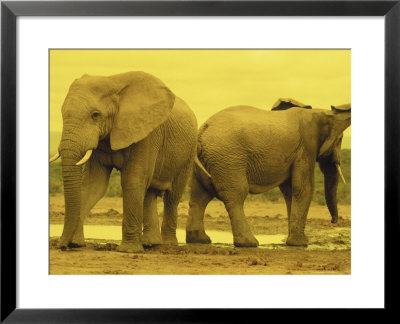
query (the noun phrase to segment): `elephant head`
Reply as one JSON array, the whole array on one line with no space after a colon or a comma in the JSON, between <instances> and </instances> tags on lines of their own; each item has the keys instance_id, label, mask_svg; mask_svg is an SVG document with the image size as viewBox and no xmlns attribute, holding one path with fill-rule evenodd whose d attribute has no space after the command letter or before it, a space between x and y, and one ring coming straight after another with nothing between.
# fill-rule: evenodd
<instances>
[{"instance_id":1,"label":"elephant head","mask_svg":"<svg viewBox=\"0 0 400 324\"><path fill-rule=\"evenodd\" d=\"M174 104L175 96L159 79L143 72L130 72L107 77L85 75L73 82L62 106L63 126L62 136L58 154L50 160L50 162L61 156L62 162L62 172L64 184L65 210L64 230L60 242L60 247L65 248L71 240L79 221L81 205L82 175L82 165L90 159L92 153L98 146L100 141L108 141L112 150L120 150L140 141L157 127L167 120Z\"/></svg>"},{"instance_id":2,"label":"elephant head","mask_svg":"<svg viewBox=\"0 0 400 324\"><path fill-rule=\"evenodd\" d=\"M332 223L336 223L338 219L337 200L337 189L339 176L345 184L346 183L340 167L341 153L341 144L343 136L343 131L350 126L351 120L351 104L345 104L338 106L331 106L331 111L327 113L324 111L316 110L323 113L322 123L320 123L321 131L319 141L319 150L317 160L319 163L320 168L324 175L324 179L325 199L332 218ZM279 98L273 106L271 110L286 110L292 108L299 108L309 109L313 108L291 98Z\"/></svg>"},{"instance_id":3,"label":"elephant head","mask_svg":"<svg viewBox=\"0 0 400 324\"><path fill-rule=\"evenodd\" d=\"M291 98L279 98L274 104L271 109L272 111L281 110L287 110L287 109L295 107L307 109L311 109L313 107L309 105L306 105L298 101Z\"/></svg>"},{"instance_id":4,"label":"elephant head","mask_svg":"<svg viewBox=\"0 0 400 324\"><path fill-rule=\"evenodd\" d=\"M340 167L341 153L341 145L343 136L343 132L351 123L351 105L349 104L338 106L331 106L331 111L325 114L319 140L319 150L317 160L324 177L325 199L332 218L331 222L336 223L338 219L337 200L337 189L339 177L346 183Z\"/></svg>"}]
</instances>

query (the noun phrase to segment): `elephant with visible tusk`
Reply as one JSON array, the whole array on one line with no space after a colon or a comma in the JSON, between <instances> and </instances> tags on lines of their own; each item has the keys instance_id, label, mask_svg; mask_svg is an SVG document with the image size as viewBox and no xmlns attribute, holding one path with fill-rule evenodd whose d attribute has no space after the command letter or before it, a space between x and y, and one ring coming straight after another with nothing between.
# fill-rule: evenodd
<instances>
[{"instance_id":1,"label":"elephant with visible tusk","mask_svg":"<svg viewBox=\"0 0 400 324\"><path fill-rule=\"evenodd\" d=\"M341 143L344 130L351 125L351 104L335 106L330 110L312 109L295 101L282 99L269 111L249 106L235 106L220 111L207 120L200 128L198 136L197 155L191 181L191 190L189 206L189 216L186 228L186 242L191 243L211 243L210 239L205 232L203 219L206 206L215 196L223 202L229 215L233 234L234 245L240 247L255 247L259 245L246 220L243 207L246 196L250 193L262 193L278 186L283 194L287 206L289 234L285 244L296 246L307 246L308 240L304 232L306 220L314 189L314 169L317 161L324 176L325 194L327 205L334 224L338 219L337 201L336 194L339 177L344 178L340 168Z\"/></svg>"},{"instance_id":2,"label":"elephant with visible tusk","mask_svg":"<svg viewBox=\"0 0 400 324\"><path fill-rule=\"evenodd\" d=\"M150 246L163 243L176 244L177 207L183 192L195 158L197 135L197 122L193 113L183 100L173 94L159 79L144 72L130 72L106 77L85 75L72 83L62 107L63 123L63 131L58 153L50 159L50 163L61 156L65 203L65 216L63 233L59 244L60 248L84 246L83 221L91 209L104 194L107 188L110 174L113 168L120 170L123 199L122 242L118 248L122 252L143 252L143 246ZM164 204L164 216L160 234L157 211L156 198L163 194Z\"/></svg>"}]
</instances>

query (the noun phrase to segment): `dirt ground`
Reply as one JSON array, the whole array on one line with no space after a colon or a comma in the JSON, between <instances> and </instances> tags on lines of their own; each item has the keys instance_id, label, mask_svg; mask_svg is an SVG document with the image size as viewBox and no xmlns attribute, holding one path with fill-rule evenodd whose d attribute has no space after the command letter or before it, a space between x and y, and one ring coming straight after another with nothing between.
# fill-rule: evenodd
<instances>
[{"instance_id":1,"label":"dirt ground","mask_svg":"<svg viewBox=\"0 0 400 324\"><path fill-rule=\"evenodd\" d=\"M120 253L115 250L120 242L116 240L93 239L87 238L86 247L64 251L56 249L58 237L50 237L49 272L52 274L205 274L351 274L351 209L349 205L339 205L340 218L337 224L330 224L330 216L326 206L312 205L309 212L306 231L310 243L308 247L288 247L282 242L263 245L257 248L236 248L231 244L216 244L206 245L181 243L177 246L159 246L147 249L142 253ZM285 204L254 201L248 201L245 205L245 211L249 223L255 235L287 235L288 227ZM93 209L86 221L85 225L121 225L122 217L122 198L104 197ZM212 201L206 210L205 221L206 230L216 230L230 233L230 225L227 213L222 203L218 201ZM64 213L64 199L62 195L50 196L50 226L63 223ZM189 203L183 202L179 205L178 229L185 229ZM161 200L158 205L160 216L162 213Z\"/></svg>"}]
</instances>

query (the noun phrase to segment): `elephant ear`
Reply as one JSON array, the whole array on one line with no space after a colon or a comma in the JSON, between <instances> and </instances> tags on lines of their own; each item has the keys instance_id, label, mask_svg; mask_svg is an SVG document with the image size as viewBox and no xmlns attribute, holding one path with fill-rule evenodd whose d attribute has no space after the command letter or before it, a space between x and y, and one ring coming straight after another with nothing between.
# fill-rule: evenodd
<instances>
[{"instance_id":1,"label":"elephant ear","mask_svg":"<svg viewBox=\"0 0 400 324\"><path fill-rule=\"evenodd\" d=\"M168 119L175 101L175 95L158 79L144 72L130 72L112 77L120 86L118 111L115 116L110 136L110 143L112 150L120 150L140 141L156 128Z\"/></svg>"},{"instance_id":2,"label":"elephant ear","mask_svg":"<svg viewBox=\"0 0 400 324\"><path fill-rule=\"evenodd\" d=\"M274 104L271 109L272 111L281 110L286 110L290 108L296 107L301 108L310 109L313 107L309 105L306 105L298 101L291 98L279 98Z\"/></svg>"},{"instance_id":3,"label":"elephant ear","mask_svg":"<svg viewBox=\"0 0 400 324\"><path fill-rule=\"evenodd\" d=\"M332 111L327 114L327 124L328 134L324 134L325 139L324 139L319 151L318 158L325 158L329 156L332 152L335 143L341 135L345 129L351 125L351 107L350 103L345 105L337 106L331 106Z\"/></svg>"}]
</instances>

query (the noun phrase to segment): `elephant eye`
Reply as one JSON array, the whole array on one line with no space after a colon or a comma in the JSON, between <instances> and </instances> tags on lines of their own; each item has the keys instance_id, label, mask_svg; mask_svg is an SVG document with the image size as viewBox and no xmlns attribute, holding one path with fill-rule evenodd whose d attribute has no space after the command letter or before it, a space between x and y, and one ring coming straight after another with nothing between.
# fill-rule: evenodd
<instances>
[{"instance_id":1,"label":"elephant eye","mask_svg":"<svg viewBox=\"0 0 400 324\"><path fill-rule=\"evenodd\" d=\"M93 120L96 120L101 114L98 112L93 112L91 116Z\"/></svg>"}]
</instances>

